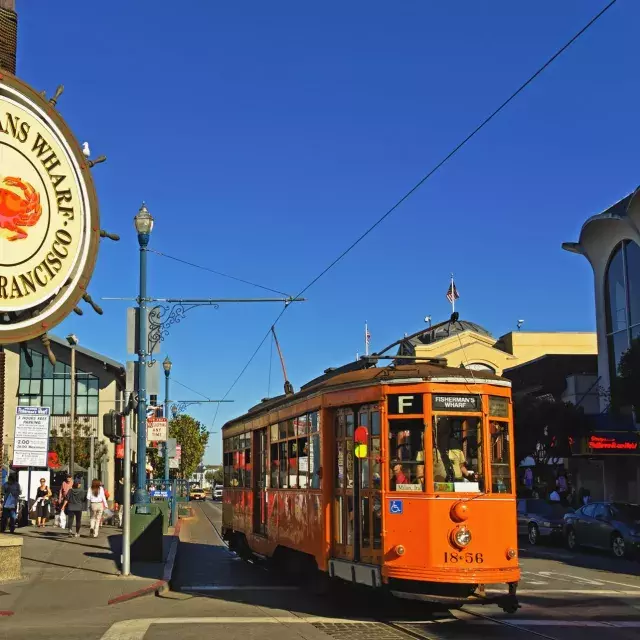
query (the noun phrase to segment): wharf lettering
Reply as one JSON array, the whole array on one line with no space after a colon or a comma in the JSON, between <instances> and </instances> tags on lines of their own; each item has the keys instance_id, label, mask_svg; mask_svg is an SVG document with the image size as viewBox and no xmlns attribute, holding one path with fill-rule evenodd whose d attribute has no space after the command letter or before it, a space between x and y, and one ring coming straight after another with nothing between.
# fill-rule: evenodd
<instances>
[{"instance_id":1,"label":"wharf lettering","mask_svg":"<svg viewBox=\"0 0 640 640\"><path fill-rule=\"evenodd\" d=\"M59 229L55 234L55 238L43 260L31 270L21 274L8 277L0 274L0 299L13 299L26 297L44 287L53 280L64 264L61 262L69 256L67 247L72 241L72 236L65 229Z\"/></svg>"},{"instance_id":2,"label":"wharf lettering","mask_svg":"<svg viewBox=\"0 0 640 640\"><path fill-rule=\"evenodd\" d=\"M26 147L30 147L30 152L34 154L45 170L55 193L58 214L69 220L74 220L74 205L72 192L70 188L66 188L65 181L68 181L68 175L61 173L53 173L61 165L61 161L45 137L39 131L32 135L30 124L22 121L18 116L7 111L0 118L0 134L4 134L9 136Z\"/></svg>"}]
</instances>

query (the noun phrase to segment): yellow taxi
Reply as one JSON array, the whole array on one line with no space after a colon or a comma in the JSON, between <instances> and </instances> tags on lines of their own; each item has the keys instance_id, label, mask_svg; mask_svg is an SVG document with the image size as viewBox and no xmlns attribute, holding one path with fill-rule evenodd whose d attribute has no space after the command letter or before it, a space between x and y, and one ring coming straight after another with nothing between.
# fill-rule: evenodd
<instances>
[{"instance_id":1,"label":"yellow taxi","mask_svg":"<svg viewBox=\"0 0 640 640\"><path fill-rule=\"evenodd\" d=\"M189 500L206 500L206 495L203 489L199 487L191 487L189 494Z\"/></svg>"}]
</instances>

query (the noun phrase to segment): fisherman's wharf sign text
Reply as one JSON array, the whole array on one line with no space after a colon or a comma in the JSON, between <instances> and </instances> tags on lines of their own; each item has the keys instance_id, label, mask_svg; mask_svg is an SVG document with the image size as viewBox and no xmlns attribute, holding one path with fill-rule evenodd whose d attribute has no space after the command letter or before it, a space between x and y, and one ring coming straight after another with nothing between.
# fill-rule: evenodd
<instances>
[{"instance_id":1,"label":"fisherman's wharf sign text","mask_svg":"<svg viewBox=\"0 0 640 640\"><path fill-rule=\"evenodd\" d=\"M45 100L19 81L2 77L0 81L0 343L30 338L43 333L66 317L82 295L93 271L99 236L97 205L89 169L77 143L58 114Z\"/></svg>"}]
</instances>

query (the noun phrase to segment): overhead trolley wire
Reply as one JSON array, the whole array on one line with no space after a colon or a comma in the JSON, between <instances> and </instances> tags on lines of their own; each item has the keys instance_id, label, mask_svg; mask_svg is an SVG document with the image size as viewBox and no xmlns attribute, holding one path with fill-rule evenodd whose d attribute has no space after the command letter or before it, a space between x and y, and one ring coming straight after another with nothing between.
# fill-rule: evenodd
<instances>
[{"instance_id":1,"label":"overhead trolley wire","mask_svg":"<svg viewBox=\"0 0 640 640\"><path fill-rule=\"evenodd\" d=\"M259 284L240 278L200 265L188 261L180 258L175 257L153 249L148 249L148 251L155 254L205 271L230 279L268 291L282 295L286 297L291 297L290 294Z\"/></svg>"},{"instance_id":2,"label":"overhead trolley wire","mask_svg":"<svg viewBox=\"0 0 640 640\"><path fill-rule=\"evenodd\" d=\"M454 156L526 88L608 11L618 0L611 0L605 7L592 18L569 40L559 49L487 117L443 158L418 182L408 191L389 209L301 290L295 297L301 296L336 265L409 198L428 180ZM223 397L225 400L249 367L271 332L271 328L275 326L290 305L286 305L279 314ZM214 425L218 412L219 404L213 419Z\"/></svg>"}]
</instances>

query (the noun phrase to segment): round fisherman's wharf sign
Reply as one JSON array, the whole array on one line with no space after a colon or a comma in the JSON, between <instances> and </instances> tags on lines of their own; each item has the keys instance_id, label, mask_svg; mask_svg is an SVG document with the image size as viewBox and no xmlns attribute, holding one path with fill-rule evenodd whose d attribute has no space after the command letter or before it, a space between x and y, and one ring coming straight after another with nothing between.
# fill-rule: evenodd
<instances>
[{"instance_id":1,"label":"round fisherman's wharf sign","mask_svg":"<svg viewBox=\"0 0 640 640\"><path fill-rule=\"evenodd\" d=\"M65 318L84 294L95 264L99 239L99 225L97 203L88 165L79 145L57 112L46 99L12 76L0 76L0 343L21 341L43 334Z\"/></svg>"}]
</instances>

